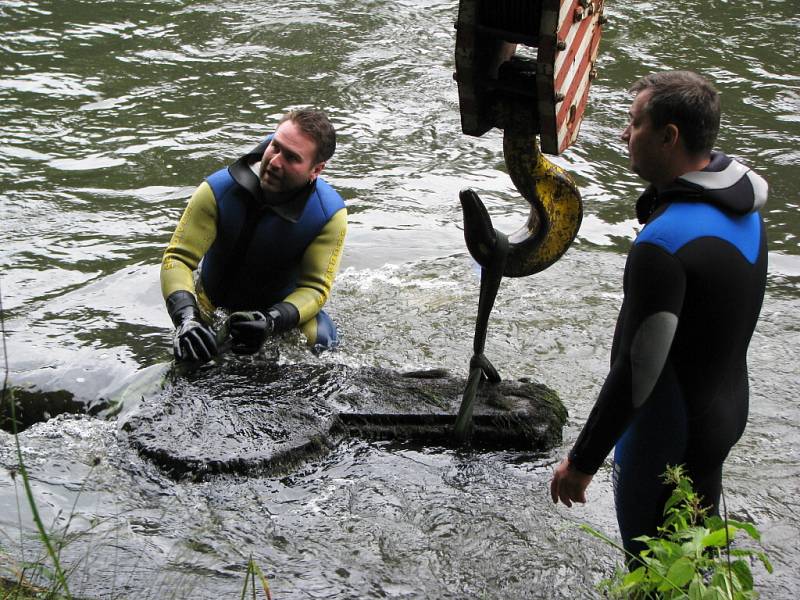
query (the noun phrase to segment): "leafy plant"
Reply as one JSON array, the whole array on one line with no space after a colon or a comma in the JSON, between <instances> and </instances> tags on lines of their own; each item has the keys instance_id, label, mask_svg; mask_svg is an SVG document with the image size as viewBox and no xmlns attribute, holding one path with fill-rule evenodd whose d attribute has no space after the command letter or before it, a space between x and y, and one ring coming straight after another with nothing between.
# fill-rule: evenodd
<instances>
[{"instance_id":1,"label":"leafy plant","mask_svg":"<svg viewBox=\"0 0 800 600\"><path fill-rule=\"evenodd\" d=\"M670 466L664 475L665 482L674 486L673 493L665 505L664 524L659 528L659 537L643 536L636 538L647 546L636 556L630 555L632 565L640 565L630 571L618 568L612 577L601 582L598 586L612 598L661 599L687 598L691 600L742 600L758 598L749 562L759 559L768 572L772 574L772 566L764 552L757 550L731 547L731 543L739 533L743 532L756 541L760 541L760 532L751 524L715 516L707 517L707 508L703 507L701 497L692 489L692 482L682 466ZM581 525L583 530L625 552L616 542L589 526Z\"/></svg>"}]
</instances>

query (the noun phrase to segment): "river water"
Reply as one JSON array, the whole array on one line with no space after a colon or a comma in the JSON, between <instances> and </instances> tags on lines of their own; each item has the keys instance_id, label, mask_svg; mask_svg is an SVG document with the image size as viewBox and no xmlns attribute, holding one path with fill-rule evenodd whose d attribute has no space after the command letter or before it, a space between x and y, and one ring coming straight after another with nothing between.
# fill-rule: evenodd
<instances>
[{"instance_id":1,"label":"river water","mask_svg":"<svg viewBox=\"0 0 800 600\"><path fill-rule=\"evenodd\" d=\"M66 414L27 429L19 436L44 522L71 533L63 552L73 593L98 598L218 598L240 593L249 556L264 570L276 598L596 598L594 586L620 559L615 551L575 527L585 522L616 537L608 462L594 479L588 505L570 510L550 504L547 487L553 466L575 439L605 375L626 250L635 232L632 204L642 183L629 171L620 132L626 121L629 83L650 71L671 68L697 69L719 83L725 112L718 146L755 167L772 185L766 219L771 247L769 287L751 350L751 415L747 431L726 464L725 497L730 515L756 523L776 571L754 570L764 598L794 598L800 590L798 536L800 525L800 380L798 376L800 272L798 197L800 186L800 25L796 1L609 0L599 70L578 143L555 161L574 175L584 198L585 216L577 242L561 261L535 277L503 281L490 324L486 351L505 378L532 377L557 390L570 412L562 446L543 456L512 452L467 452L352 439L283 478L219 477L201 483L175 482L130 449L115 422ZM202 178L253 146L287 108L309 104L327 109L338 130L340 146L325 175L347 200L351 222L343 264L329 307L343 334L342 350L319 359L290 343L281 349L284 360L338 362L403 369L443 367L465 375L471 350L479 282L463 243L457 190L470 185L481 192L499 230L512 231L528 212L503 169L501 133L472 138L461 134L453 56L457 2L450 0L271 2L160 0L0 0L1 287L9 381L38 393L63 391L88 404L148 366L170 359L170 328L157 285L159 258L189 195ZM4 573L42 555L17 478L6 468L0 474L0 568ZM0 463L13 467L13 437L0 432Z\"/></svg>"}]
</instances>

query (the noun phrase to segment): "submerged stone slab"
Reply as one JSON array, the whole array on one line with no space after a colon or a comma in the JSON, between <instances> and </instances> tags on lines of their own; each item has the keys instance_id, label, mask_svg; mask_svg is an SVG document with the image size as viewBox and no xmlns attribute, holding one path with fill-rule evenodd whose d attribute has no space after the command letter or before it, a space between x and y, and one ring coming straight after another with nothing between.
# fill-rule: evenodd
<instances>
[{"instance_id":1,"label":"submerged stone slab","mask_svg":"<svg viewBox=\"0 0 800 600\"><path fill-rule=\"evenodd\" d=\"M134 447L176 477L202 478L213 473L282 474L312 456L323 453L344 436L410 440L441 445L456 445L452 432L466 381L441 370L404 373L378 368L359 368L330 364L296 364L286 365L230 360L182 377L170 370L144 374L144 385L133 382L124 401L130 404L132 393L137 396L135 408L127 407L120 421ZM544 385L526 381L503 381L496 385L482 384L475 401L471 442L474 446L544 451L560 443L567 412L555 393Z\"/></svg>"},{"instance_id":2,"label":"submerged stone slab","mask_svg":"<svg viewBox=\"0 0 800 600\"><path fill-rule=\"evenodd\" d=\"M352 373L347 385L338 393L337 402L346 406L339 414L333 430L362 437L414 439L447 445L458 444L453 435L453 429L467 379L452 376L444 370L422 371L401 373L387 369L365 368ZM477 394L474 408L471 441L474 446L547 450L561 442L561 432L568 414L556 393L542 384L525 381L502 381L495 385L483 382Z\"/></svg>"}]
</instances>

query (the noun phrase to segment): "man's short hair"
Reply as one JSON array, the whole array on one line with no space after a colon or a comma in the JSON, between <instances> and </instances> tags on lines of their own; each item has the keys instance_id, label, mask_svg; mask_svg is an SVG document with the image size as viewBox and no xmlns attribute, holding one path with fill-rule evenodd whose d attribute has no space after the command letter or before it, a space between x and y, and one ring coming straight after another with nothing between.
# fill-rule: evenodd
<instances>
[{"instance_id":1,"label":"man's short hair","mask_svg":"<svg viewBox=\"0 0 800 600\"><path fill-rule=\"evenodd\" d=\"M291 121L296 124L301 131L315 141L317 148L315 163L328 161L333 156L336 146L336 135L333 126L324 112L311 109L298 109L289 111L280 120L278 125L287 121Z\"/></svg>"},{"instance_id":2,"label":"man's short hair","mask_svg":"<svg viewBox=\"0 0 800 600\"><path fill-rule=\"evenodd\" d=\"M651 90L651 95L643 109L649 116L655 128L661 128L671 123L677 126L688 152L694 155L708 153L712 150L719 131L720 121L720 99L717 91L710 82L695 72L689 71L668 71L646 75L631 86L630 91L637 94L645 90Z\"/></svg>"}]
</instances>

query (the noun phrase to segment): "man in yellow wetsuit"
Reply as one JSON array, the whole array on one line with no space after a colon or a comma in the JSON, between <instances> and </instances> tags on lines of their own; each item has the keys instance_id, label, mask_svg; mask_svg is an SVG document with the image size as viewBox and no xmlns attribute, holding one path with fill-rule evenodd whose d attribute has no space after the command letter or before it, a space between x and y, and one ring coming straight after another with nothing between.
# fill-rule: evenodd
<instances>
[{"instance_id":1,"label":"man in yellow wetsuit","mask_svg":"<svg viewBox=\"0 0 800 600\"><path fill-rule=\"evenodd\" d=\"M339 342L336 327L322 308L328 298L340 261L347 225L347 212L341 196L319 176L334 152L336 143L335 131L324 112L303 109L284 114L274 133L266 137L256 148L230 165L210 175L194 192L164 254L161 269L161 290L175 328L173 349L177 361L206 362L217 353L216 336L208 322L216 307L231 311L230 326L233 352L241 354L256 353L268 336L299 327L314 348L331 348Z\"/></svg>"}]
</instances>

